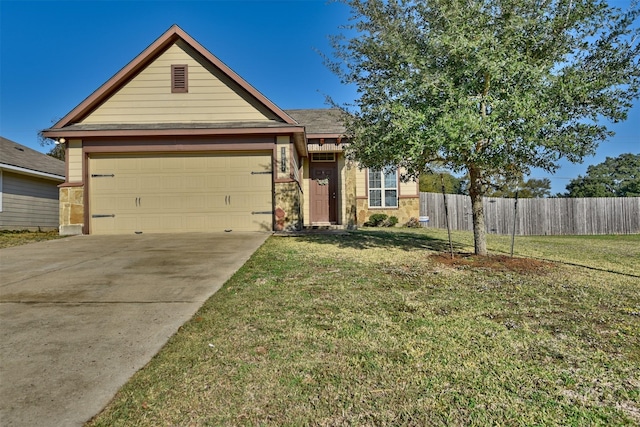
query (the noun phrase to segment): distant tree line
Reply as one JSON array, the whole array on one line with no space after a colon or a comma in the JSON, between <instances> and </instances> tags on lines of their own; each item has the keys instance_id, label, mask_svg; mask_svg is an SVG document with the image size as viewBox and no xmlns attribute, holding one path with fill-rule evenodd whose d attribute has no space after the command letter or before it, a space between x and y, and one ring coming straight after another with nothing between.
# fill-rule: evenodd
<instances>
[{"instance_id":1,"label":"distant tree line","mask_svg":"<svg viewBox=\"0 0 640 427\"><path fill-rule=\"evenodd\" d=\"M588 167L585 176L580 175L571 181L566 187L566 193L558 193L554 197L635 197L640 196L640 154L627 153L613 158L609 157L602 163ZM547 178L538 179L532 178L525 180L522 175L518 179L509 181L504 178L498 178L491 180L487 187L486 197L495 197L514 198L517 189L519 198L530 198L551 197L551 181ZM421 192L442 192L442 181L444 181L445 193L450 194L461 194L468 195L468 179L464 177L457 177L447 172L428 172L419 176L419 187Z\"/></svg>"},{"instance_id":2,"label":"distant tree line","mask_svg":"<svg viewBox=\"0 0 640 427\"><path fill-rule=\"evenodd\" d=\"M551 193L551 182L548 178L538 179L533 178L526 180L521 176L518 180L508 181L503 178L494 179L489 184L485 194L488 197L496 197L513 198L518 190L518 197L525 198L550 197ZM442 183L444 180L445 193L450 194L459 194L468 195L468 180L464 177L457 177L447 172L439 173L431 172L420 175L419 182L419 187L421 192L442 192Z\"/></svg>"}]
</instances>

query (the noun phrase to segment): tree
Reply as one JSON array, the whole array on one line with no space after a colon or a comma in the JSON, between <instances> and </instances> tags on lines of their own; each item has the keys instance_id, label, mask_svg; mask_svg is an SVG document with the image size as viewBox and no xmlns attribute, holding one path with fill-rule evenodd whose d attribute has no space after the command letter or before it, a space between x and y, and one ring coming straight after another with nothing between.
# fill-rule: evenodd
<instances>
[{"instance_id":1,"label":"tree","mask_svg":"<svg viewBox=\"0 0 640 427\"><path fill-rule=\"evenodd\" d=\"M60 144L55 144L47 153L47 155L56 158L60 160L65 161L65 149L64 145Z\"/></svg>"},{"instance_id":2,"label":"tree","mask_svg":"<svg viewBox=\"0 0 640 427\"><path fill-rule=\"evenodd\" d=\"M609 157L602 163L590 166L587 169L586 176L580 176L570 181L566 188L568 197L625 197L640 196L640 154L635 154L627 153L614 158Z\"/></svg>"},{"instance_id":3,"label":"tree","mask_svg":"<svg viewBox=\"0 0 640 427\"><path fill-rule=\"evenodd\" d=\"M518 180L507 181L502 178L493 183L485 195L491 197L497 197L514 198L517 190L519 198L536 198L549 197L551 194L551 182L549 178L538 179L532 178L525 181L522 175Z\"/></svg>"},{"instance_id":4,"label":"tree","mask_svg":"<svg viewBox=\"0 0 640 427\"><path fill-rule=\"evenodd\" d=\"M468 188L472 203L475 253L487 255L482 199L492 178L499 176L509 179L529 173L532 167L554 172L561 157L576 162L593 153L598 144L613 134L599 122L603 119L617 121L626 120L628 110L639 94L640 76L638 29L632 26L639 13L638 7L624 13L600 0L342 0L350 6L353 16L344 34L331 38L337 61L327 63L343 82L357 86L358 96L353 105L341 105L344 121L351 140L347 153L364 167L377 168L394 165L407 171L406 177L417 177L431 164L435 163L455 173L467 173L469 178Z\"/></svg>"},{"instance_id":5,"label":"tree","mask_svg":"<svg viewBox=\"0 0 640 427\"><path fill-rule=\"evenodd\" d=\"M56 144L54 140L50 138L48 138L43 135L43 131L38 131L38 139L41 146L44 147L53 145L47 153L47 155L58 159L65 162L65 148L64 144ZM57 123L58 119L52 119L51 122L53 124Z\"/></svg>"},{"instance_id":6,"label":"tree","mask_svg":"<svg viewBox=\"0 0 640 427\"><path fill-rule=\"evenodd\" d=\"M463 194L463 180L456 177L449 173L443 173L443 174L432 172L425 172L419 175L419 190L422 192L435 192L440 193L442 190L442 185L441 174L443 178L445 187L445 192L448 194Z\"/></svg>"}]
</instances>

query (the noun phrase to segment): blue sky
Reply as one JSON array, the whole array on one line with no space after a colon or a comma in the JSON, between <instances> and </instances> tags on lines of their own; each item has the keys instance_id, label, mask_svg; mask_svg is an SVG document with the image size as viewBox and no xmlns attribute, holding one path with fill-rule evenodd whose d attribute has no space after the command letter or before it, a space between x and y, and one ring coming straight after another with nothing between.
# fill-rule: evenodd
<instances>
[{"instance_id":1,"label":"blue sky","mask_svg":"<svg viewBox=\"0 0 640 427\"><path fill-rule=\"evenodd\" d=\"M66 114L142 51L173 24L178 25L267 97L283 109L327 107L326 95L341 103L352 101L356 94L354 88L346 87L324 65L318 51L331 54L328 36L338 33L340 24L348 23L349 11L343 4L322 0L260 1L107 1L22 1L0 0L0 135L42 152L50 149L39 144L37 133ZM640 154L640 101L636 101L627 121L610 127L617 135L601 145L595 156L586 158L583 164L575 165L565 162L555 175L535 170L532 177L552 179L552 193L563 192L570 179L585 173L587 166L624 153ZM612 0L615 5L626 8L630 0Z\"/></svg>"}]
</instances>

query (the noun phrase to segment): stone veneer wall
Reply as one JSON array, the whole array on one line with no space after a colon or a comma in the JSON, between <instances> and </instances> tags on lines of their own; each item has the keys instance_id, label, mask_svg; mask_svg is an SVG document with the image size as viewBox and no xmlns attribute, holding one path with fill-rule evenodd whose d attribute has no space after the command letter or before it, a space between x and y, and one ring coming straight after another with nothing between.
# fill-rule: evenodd
<instances>
[{"instance_id":1,"label":"stone veneer wall","mask_svg":"<svg viewBox=\"0 0 640 427\"><path fill-rule=\"evenodd\" d=\"M284 183L275 183L275 208L274 212L275 218L275 231L292 230L298 230L302 228L303 223L302 202L303 195L297 183L295 182L288 182Z\"/></svg>"},{"instance_id":2,"label":"stone veneer wall","mask_svg":"<svg viewBox=\"0 0 640 427\"><path fill-rule=\"evenodd\" d=\"M62 235L73 235L82 234L84 225L84 202L83 204L84 189L83 185L78 187L62 187L59 192L60 220L60 224L59 233Z\"/></svg>"},{"instance_id":3,"label":"stone veneer wall","mask_svg":"<svg viewBox=\"0 0 640 427\"><path fill-rule=\"evenodd\" d=\"M419 217L420 203L419 197L414 198L399 198L399 205L397 209L381 209L375 208L371 210L368 206L368 199L357 199L358 213L358 225L361 226L369 219L370 215L377 213L382 213L390 216L394 216L398 218L398 226L401 226L407 223L409 219L413 217L417 219Z\"/></svg>"},{"instance_id":4,"label":"stone veneer wall","mask_svg":"<svg viewBox=\"0 0 640 427\"><path fill-rule=\"evenodd\" d=\"M343 175L343 184L341 190L343 193L343 213L342 224L346 226L349 230L357 227L357 212L356 185L356 172L357 168L353 162L347 161L344 168Z\"/></svg>"}]
</instances>

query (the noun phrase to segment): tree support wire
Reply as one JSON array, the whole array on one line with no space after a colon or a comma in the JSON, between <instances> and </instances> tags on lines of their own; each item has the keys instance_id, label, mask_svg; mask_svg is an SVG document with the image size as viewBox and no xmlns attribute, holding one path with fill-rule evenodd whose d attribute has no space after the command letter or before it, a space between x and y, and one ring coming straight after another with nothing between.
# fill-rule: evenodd
<instances>
[{"instance_id":1,"label":"tree support wire","mask_svg":"<svg viewBox=\"0 0 640 427\"><path fill-rule=\"evenodd\" d=\"M517 219L518 194L519 190L517 186L516 187L515 195L514 210L514 219L512 232L511 241L511 248L510 255L513 259L514 249L514 245L516 229Z\"/></svg>"},{"instance_id":2,"label":"tree support wire","mask_svg":"<svg viewBox=\"0 0 640 427\"><path fill-rule=\"evenodd\" d=\"M444 202L445 215L445 219L447 226L449 245L450 249L451 259L453 259L454 255L451 234L451 229L449 221L448 209L447 202L445 186L444 181L444 175L440 174L441 181L442 187L442 191Z\"/></svg>"}]
</instances>

